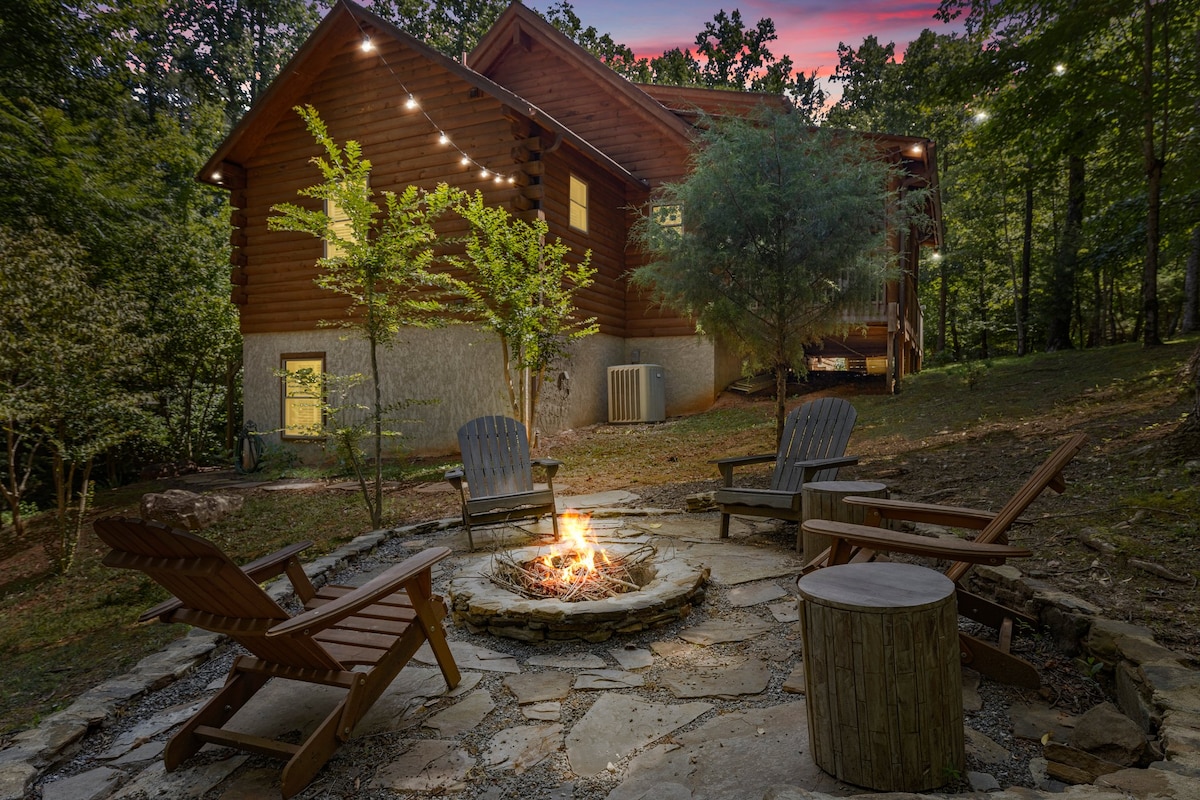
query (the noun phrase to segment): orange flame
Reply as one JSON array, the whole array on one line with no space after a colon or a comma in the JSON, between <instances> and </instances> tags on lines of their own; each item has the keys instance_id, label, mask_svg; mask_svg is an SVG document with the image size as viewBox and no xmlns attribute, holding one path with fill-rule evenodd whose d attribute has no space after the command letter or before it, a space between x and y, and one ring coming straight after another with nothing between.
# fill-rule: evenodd
<instances>
[{"instance_id":1,"label":"orange flame","mask_svg":"<svg viewBox=\"0 0 1200 800\"><path fill-rule=\"evenodd\" d=\"M588 581L597 570L596 563L598 557L604 564L609 561L606 550L597 549L590 523L590 516L567 510L561 517L559 527L562 534L562 541L551 547L550 552L536 559L543 573L542 583L547 586L554 586L564 589Z\"/></svg>"}]
</instances>

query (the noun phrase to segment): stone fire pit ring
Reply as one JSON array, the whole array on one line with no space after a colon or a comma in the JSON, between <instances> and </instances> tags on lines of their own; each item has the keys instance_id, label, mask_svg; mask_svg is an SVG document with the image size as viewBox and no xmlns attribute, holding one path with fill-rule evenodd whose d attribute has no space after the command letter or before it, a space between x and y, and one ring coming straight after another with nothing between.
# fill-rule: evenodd
<instances>
[{"instance_id":1,"label":"stone fire pit ring","mask_svg":"<svg viewBox=\"0 0 1200 800\"><path fill-rule=\"evenodd\" d=\"M686 618L694 605L703 602L709 567L694 565L681 558L659 552L646 567L649 580L638 590L599 600L566 602L556 599L527 599L492 583L488 576L494 567L492 555L482 554L451 579L447 593L454 622L474 633L483 633L530 642L583 640L589 642L603 642L618 634L630 634ZM510 551L505 555L520 563L530 561L547 552L547 547L529 547ZM616 556L633 551L634 545L603 543L603 547Z\"/></svg>"}]
</instances>

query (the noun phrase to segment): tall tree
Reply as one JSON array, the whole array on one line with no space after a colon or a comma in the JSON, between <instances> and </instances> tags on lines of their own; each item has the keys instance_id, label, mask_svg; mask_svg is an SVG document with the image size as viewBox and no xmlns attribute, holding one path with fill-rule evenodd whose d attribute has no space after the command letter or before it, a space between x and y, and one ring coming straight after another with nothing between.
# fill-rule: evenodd
<instances>
[{"instance_id":1,"label":"tall tree","mask_svg":"<svg viewBox=\"0 0 1200 800\"><path fill-rule=\"evenodd\" d=\"M715 120L695 145L690 175L682 182L663 186L633 232L652 260L634 272L634 282L650 289L662 303L696 318L699 330L728 344L744 358L749 369L771 368L776 379L776 435L783 435L788 370L805 371L804 347L846 327L844 314L870 297L884 279L887 267L883 239L888 223L904 230L922 196L916 191L903 203L888 192L890 170L862 139L812 130L799 114L763 113L752 119Z\"/></svg>"},{"instance_id":2,"label":"tall tree","mask_svg":"<svg viewBox=\"0 0 1200 800\"><path fill-rule=\"evenodd\" d=\"M428 192L411 185L400 193L382 192L383 204L375 202L370 185L371 164L356 141L347 141L343 147L334 140L315 109L310 106L296 109L324 154L313 159L321 174L323 181L300 191L300 195L335 206L348 220L348 228L335 224L328 211L289 203L275 205L267 224L273 230L303 231L330 243L330 255L317 261L321 271L316 285L347 297L350 307L348 317L326 323L356 332L367 344L370 367L370 426L374 465L370 486L362 463L353 462L373 526L382 525L382 470L385 417L390 405L384 402L378 351L391 345L403 327L431 327L442 323L448 310L438 293L458 290L459 284L447 274L432 270L437 239L433 221L450 208L457 196L445 183Z\"/></svg>"}]
</instances>

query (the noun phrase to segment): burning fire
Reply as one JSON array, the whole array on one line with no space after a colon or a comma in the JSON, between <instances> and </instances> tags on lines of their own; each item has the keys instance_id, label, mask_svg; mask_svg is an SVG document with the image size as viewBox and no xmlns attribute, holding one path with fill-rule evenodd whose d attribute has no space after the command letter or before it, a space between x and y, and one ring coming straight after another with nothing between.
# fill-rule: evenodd
<instances>
[{"instance_id":1,"label":"burning fire","mask_svg":"<svg viewBox=\"0 0 1200 800\"><path fill-rule=\"evenodd\" d=\"M569 511L561 516L559 527L562 538L546 552L529 561L517 562L511 556L499 555L490 578L494 583L524 596L534 598L556 598L565 602L601 599L627 592L640 590L637 575L642 574L640 564L653 556L654 548L642 544L626 554L613 557L604 549L598 547L590 522L590 516Z\"/></svg>"},{"instance_id":2,"label":"burning fire","mask_svg":"<svg viewBox=\"0 0 1200 800\"><path fill-rule=\"evenodd\" d=\"M533 565L540 574L540 582L554 594L569 593L570 587L594 579L598 570L611 563L606 551L602 549L597 549L594 534L590 526L590 516L567 510L561 517L559 526L562 533L562 541L551 547L550 552L537 558Z\"/></svg>"}]
</instances>

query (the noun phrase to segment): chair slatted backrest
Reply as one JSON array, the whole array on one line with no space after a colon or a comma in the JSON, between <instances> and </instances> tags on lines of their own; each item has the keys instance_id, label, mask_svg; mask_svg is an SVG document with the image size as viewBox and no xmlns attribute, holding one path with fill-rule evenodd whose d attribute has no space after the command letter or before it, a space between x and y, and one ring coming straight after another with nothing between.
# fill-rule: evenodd
<instances>
[{"instance_id":1,"label":"chair slatted backrest","mask_svg":"<svg viewBox=\"0 0 1200 800\"><path fill-rule=\"evenodd\" d=\"M291 617L266 592L223 552L211 542L196 535L155 522L124 518L107 518L95 521L94 528L99 538L113 550L102 561L106 566L140 570L168 590L183 604L173 615L175 620L228 635L258 657L274 663L306 668L341 669L342 665L323 647L309 637L299 636L266 638L265 633L271 626Z\"/></svg>"},{"instance_id":2,"label":"chair slatted backrest","mask_svg":"<svg viewBox=\"0 0 1200 800\"><path fill-rule=\"evenodd\" d=\"M799 493L805 480L803 468L796 466L796 462L843 456L858 414L849 402L840 398L821 398L807 402L789 414L786 420L771 483L771 489ZM810 477L810 481L834 480L838 469L834 467L818 471Z\"/></svg>"},{"instance_id":3,"label":"chair slatted backrest","mask_svg":"<svg viewBox=\"0 0 1200 800\"><path fill-rule=\"evenodd\" d=\"M491 497L532 491L534 487L527 432L523 424L516 420L502 416L488 416L471 420L458 429L458 440L464 468L464 475L472 498Z\"/></svg>"},{"instance_id":4,"label":"chair slatted backrest","mask_svg":"<svg viewBox=\"0 0 1200 800\"><path fill-rule=\"evenodd\" d=\"M1087 438L1087 434L1079 433L1073 435L1056 450L1031 476L1021 488L997 514L995 518L974 538L976 542L985 543L1004 542L1008 529L1042 493L1048 487L1060 493L1067 487L1061 473L1083 446ZM956 562L944 574L957 583L972 566L964 562Z\"/></svg>"}]
</instances>

